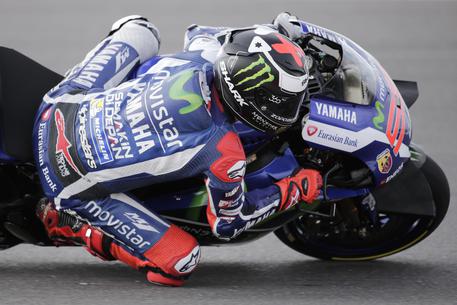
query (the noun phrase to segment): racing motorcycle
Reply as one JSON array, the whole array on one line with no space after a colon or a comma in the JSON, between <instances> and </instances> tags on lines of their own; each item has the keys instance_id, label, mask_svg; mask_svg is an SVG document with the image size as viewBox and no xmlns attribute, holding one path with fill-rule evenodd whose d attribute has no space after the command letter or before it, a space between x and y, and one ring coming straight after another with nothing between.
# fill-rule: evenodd
<instances>
[{"instance_id":1,"label":"racing motorcycle","mask_svg":"<svg viewBox=\"0 0 457 305\"><path fill-rule=\"evenodd\" d=\"M448 209L450 198L448 182L442 170L422 149L411 141L412 133L411 120L408 110L419 96L416 82L392 80L379 63L367 52L345 36L309 23L301 22L303 36L298 42L307 55L310 77L307 96L300 113L300 120L286 132L273 137L257 132L238 122L234 125L244 145L248 162L245 182L248 189L262 188L292 174L297 167L318 169L322 174L324 183L320 197L311 204L298 204L293 208L248 225L248 229L229 243L237 243L251 241L272 232L289 247L306 255L325 260L372 260L400 252L422 241L434 231L442 221ZM45 246L51 244L34 212L37 201L43 196L32 156L31 137L34 117L43 95L63 77L16 51L1 47L0 52L0 183L0 250L25 242ZM214 245L227 244L212 235L206 216L207 194L200 176L171 183L153 185L135 190L131 193L162 216L196 237L201 245ZM145 71L157 60L153 58L138 68L139 75Z\"/></svg>"}]
</instances>

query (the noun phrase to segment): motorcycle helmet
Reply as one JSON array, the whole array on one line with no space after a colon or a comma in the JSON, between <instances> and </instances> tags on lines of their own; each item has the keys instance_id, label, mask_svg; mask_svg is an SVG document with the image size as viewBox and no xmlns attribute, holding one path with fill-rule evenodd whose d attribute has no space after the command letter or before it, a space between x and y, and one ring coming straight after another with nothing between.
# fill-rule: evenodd
<instances>
[{"instance_id":1,"label":"motorcycle helmet","mask_svg":"<svg viewBox=\"0 0 457 305\"><path fill-rule=\"evenodd\" d=\"M308 82L308 71L304 52L300 47L285 36L266 26L258 26L260 27L235 30L228 33L215 61L215 87L220 98L228 107L237 119L257 130L271 134L276 134L286 129L297 121L300 107L304 99Z\"/></svg>"}]
</instances>

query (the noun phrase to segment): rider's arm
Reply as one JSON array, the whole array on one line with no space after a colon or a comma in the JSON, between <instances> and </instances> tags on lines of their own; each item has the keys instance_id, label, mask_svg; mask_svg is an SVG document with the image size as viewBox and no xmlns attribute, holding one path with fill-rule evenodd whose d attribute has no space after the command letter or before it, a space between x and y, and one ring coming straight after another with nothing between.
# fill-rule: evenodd
<instances>
[{"instance_id":1,"label":"rider's arm","mask_svg":"<svg viewBox=\"0 0 457 305\"><path fill-rule=\"evenodd\" d=\"M201 51L201 57L210 62L214 63L217 54L224 41L226 35L230 28L222 27L218 27L202 26L194 24L187 28L184 37L184 51Z\"/></svg>"},{"instance_id":2,"label":"rider's arm","mask_svg":"<svg viewBox=\"0 0 457 305\"><path fill-rule=\"evenodd\" d=\"M280 33L288 37L293 41L295 41L303 36L303 32L301 26L297 17L286 12L285 12L278 14L278 15L273 21L273 25L277 28Z\"/></svg>"},{"instance_id":3,"label":"rider's arm","mask_svg":"<svg viewBox=\"0 0 457 305\"><path fill-rule=\"evenodd\" d=\"M262 189L257 189L246 192L244 184L245 160L244 152L238 137L234 132L228 132L216 146L220 156L210 167L206 174L206 184L209 200L207 210L207 217L213 233L216 237L227 240L235 237L241 232L277 212L285 210L293 206L301 200L308 202L312 202L318 194L322 183L321 177L317 171L311 170L301 170L293 176L285 178L270 186Z\"/></svg>"},{"instance_id":4,"label":"rider's arm","mask_svg":"<svg viewBox=\"0 0 457 305\"><path fill-rule=\"evenodd\" d=\"M73 94L78 93L83 93L92 90L106 90L114 87L118 85L126 79L135 67L158 53L160 42L158 31L155 27L144 18L140 16L128 16L115 22L108 36L103 40L92 50L87 54L83 61L75 66L67 72L63 81L62 81L45 96L45 101L52 102L52 99L67 93Z\"/></svg>"}]
</instances>

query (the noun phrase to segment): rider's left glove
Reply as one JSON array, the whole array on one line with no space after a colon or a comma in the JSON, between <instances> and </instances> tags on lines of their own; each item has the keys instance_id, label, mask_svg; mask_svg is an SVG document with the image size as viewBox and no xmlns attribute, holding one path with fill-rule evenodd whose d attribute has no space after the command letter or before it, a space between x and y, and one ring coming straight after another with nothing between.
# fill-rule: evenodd
<instances>
[{"instance_id":1,"label":"rider's left glove","mask_svg":"<svg viewBox=\"0 0 457 305\"><path fill-rule=\"evenodd\" d=\"M114 22L108 35L109 36L113 35L117 31L128 23L134 23L140 25L141 25L147 28L152 32L159 43L159 45L161 41L160 37L160 33L156 26L149 22L147 18L139 15L130 15L120 19L115 22Z\"/></svg>"},{"instance_id":2,"label":"rider's left glove","mask_svg":"<svg viewBox=\"0 0 457 305\"><path fill-rule=\"evenodd\" d=\"M131 46L137 52L140 59L140 64L145 62L145 61L158 54L160 47L161 40L160 39L160 33L156 27L144 17L137 15L132 15L120 19L114 23L107 37L111 37L111 42L115 42L117 41L125 43Z\"/></svg>"}]
</instances>

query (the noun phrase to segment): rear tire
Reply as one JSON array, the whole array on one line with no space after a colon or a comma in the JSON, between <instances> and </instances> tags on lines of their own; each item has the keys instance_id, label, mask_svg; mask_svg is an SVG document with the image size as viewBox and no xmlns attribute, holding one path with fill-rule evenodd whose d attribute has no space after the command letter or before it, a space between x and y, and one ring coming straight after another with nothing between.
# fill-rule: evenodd
<instances>
[{"instance_id":1,"label":"rear tire","mask_svg":"<svg viewBox=\"0 0 457 305\"><path fill-rule=\"evenodd\" d=\"M372 260L391 255L402 251L409 248L423 240L428 236L439 226L447 212L449 206L450 198L449 186L446 177L440 167L428 156L421 169L430 185L435 203L436 214L435 217L404 214L392 214L388 215L389 221L386 225L380 228L373 238L367 240L359 239L337 239L329 237L318 237L314 235L309 235L304 229L304 220L302 217L286 225L275 231L275 233L281 241L293 249L303 254L325 260L358 261Z\"/></svg>"}]
</instances>

